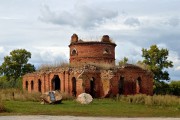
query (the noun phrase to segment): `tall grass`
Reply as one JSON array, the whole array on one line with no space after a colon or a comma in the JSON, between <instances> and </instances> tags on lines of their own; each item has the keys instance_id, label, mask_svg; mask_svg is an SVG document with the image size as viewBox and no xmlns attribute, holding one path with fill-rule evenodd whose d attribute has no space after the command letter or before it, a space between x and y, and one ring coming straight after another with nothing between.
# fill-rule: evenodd
<instances>
[{"instance_id":1,"label":"tall grass","mask_svg":"<svg viewBox=\"0 0 180 120\"><path fill-rule=\"evenodd\" d=\"M116 100L119 101L124 101L130 103L134 103L148 105L152 105L167 106L173 106L180 105L180 97L168 95L159 95L149 96L142 94L137 94L139 95L135 95L121 96L117 95Z\"/></svg>"},{"instance_id":2,"label":"tall grass","mask_svg":"<svg viewBox=\"0 0 180 120\"><path fill-rule=\"evenodd\" d=\"M1 98L0 96L0 113L5 111L5 107Z\"/></svg>"},{"instance_id":3,"label":"tall grass","mask_svg":"<svg viewBox=\"0 0 180 120\"><path fill-rule=\"evenodd\" d=\"M3 89L1 90L0 91L0 97L2 101L7 100L11 100L26 101L40 101L40 97L41 93L36 93L38 92L34 93L28 93L27 91L23 91L19 89Z\"/></svg>"},{"instance_id":4,"label":"tall grass","mask_svg":"<svg viewBox=\"0 0 180 120\"><path fill-rule=\"evenodd\" d=\"M61 61L57 63L47 64L42 64L38 67L37 71L44 71L53 69L58 68L66 68L70 66L70 64L65 61Z\"/></svg>"}]
</instances>

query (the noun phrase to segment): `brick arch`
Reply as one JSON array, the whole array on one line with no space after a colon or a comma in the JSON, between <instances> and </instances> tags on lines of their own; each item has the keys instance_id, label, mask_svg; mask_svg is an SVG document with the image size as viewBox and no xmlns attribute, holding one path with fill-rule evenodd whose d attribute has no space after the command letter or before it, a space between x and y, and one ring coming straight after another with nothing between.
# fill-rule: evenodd
<instances>
[{"instance_id":1,"label":"brick arch","mask_svg":"<svg viewBox=\"0 0 180 120\"><path fill-rule=\"evenodd\" d=\"M77 51L74 47L72 51L71 52L72 57L73 56L77 55Z\"/></svg>"},{"instance_id":2,"label":"brick arch","mask_svg":"<svg viewBox=\"0 0 180 120\"><path fill-rule=\"evenodd\" d=\"M26 80L25 85L25 89L28 90L28 84L29 86L28 81L29 80Z\"/></svg>"},{"instance_id":3,"label":"brick arch","mask_svg":"<svg viewBox=\"0 0 180 120\"><path fill-rule=\"evenodd\" d=\"M42 92L42 83L40 79L38 79L38 92Z\"/></svg>"},{"instance_id":4,"label":"brick arch","mask_svg":"<svg viewBox=\"0 0 180 120\"><path fill-rule=\"evenodd\" d=\"M72 95L76 97L77 91L77 87L76 83L77 85L76 81L77 82L75 77L72 77L71 81L72 79Z\"/></svg>"},{"instance_id":5,"label":"brick arch","mask_svg":"<svg viewBox=\"0 0 180 120\"><path fill-rule=\"evenodd\" d=\"M142 93L142 81L141 77L138 77L136 80L136 91L137 95L138 93Z\"/></svg>"},{"instance_id":6,"label":"brick arch","mask_svg":"<svg viewBox=\"0 0 180 120\"><path fill-rule=\"evenodd\" d=\"M52 86L52 90L61 90L61 81L58 75L54 75L53 79L51 81Z\"/></svg>"},{"instance_id":7,"label":"brick arch","mask_svg":"<svg viewBox=\"0 0 180 120\"><path fill-rule=\"evenodd\" d=\"M125 86L124 88L125 84L125 80L124 76L120 76L118 83L118 93L121 94L119 95L124 94L124 90Z\"/></svg>"},{"instance_id":8,"label":"brick arch","mask_svg":"<svg viewBox=\"0 0 180 120\"><path fill-rule=\"evenodd\" d=\"M34 80L31 80L31 91L35 90L34 89Z\"/></svg>"}]
</instances>

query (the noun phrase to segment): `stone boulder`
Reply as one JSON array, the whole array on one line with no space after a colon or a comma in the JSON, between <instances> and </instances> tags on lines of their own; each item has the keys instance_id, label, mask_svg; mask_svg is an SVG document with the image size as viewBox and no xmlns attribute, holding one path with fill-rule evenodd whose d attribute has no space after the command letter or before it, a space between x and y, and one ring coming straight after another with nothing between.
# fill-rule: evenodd
<instances>
[{"instance_id":1,"label":"stone boulder","mask_svg":"<svg viewBox=\"0 0 180 120\"><path fill-rule=\"evenodd\" d=\"M86 93L83 93L79 95L78 96L76 100L78 102L82 104L87 104L91 103L93 99L91 95Z\"/></svg>"},{"instance_id":2,"label":"stone boulder","mask_svg":"<svg viewBox=\"0 0 180 120\"><path fill-rule=\"evenodd\" d=\"M41 101L42 99L41 104L49 103L50 104L54 104L61 103L62 99L62 94L58 91L51 91L47 92L41 95Z\"/></svg>"}]
</instances>

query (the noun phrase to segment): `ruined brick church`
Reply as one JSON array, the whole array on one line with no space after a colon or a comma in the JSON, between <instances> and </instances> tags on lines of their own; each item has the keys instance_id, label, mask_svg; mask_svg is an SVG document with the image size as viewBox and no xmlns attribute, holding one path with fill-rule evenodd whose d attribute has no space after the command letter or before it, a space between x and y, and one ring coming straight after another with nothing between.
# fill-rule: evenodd
<instances>
[{"instance_id":1,"label":"ruined brick church","mask_svg":"<svg viewBox=\"0 0 180 120\"><path fill-rule=\"evenodd\" d=\"M104 35L100 41L88 41L80 40L76 34L73 34L70 43L69 47L70 49L70 53L69 66L63 67L52 68L47 70L37 71L33 73L29 73L23 76L23 89L29 92L41 92L43 93L48 91L57 90L67 93L72 96L76 96L84 92L90 94L94 97L103 97L114 96L118 94L128 95L131 94L144 94L153 95L153 77L152 73L139 67L135 65L130 64L126 64L122 66L115 66L115 50L116 44L111 41L108 35Z\"/></svg>"}]
</instances>

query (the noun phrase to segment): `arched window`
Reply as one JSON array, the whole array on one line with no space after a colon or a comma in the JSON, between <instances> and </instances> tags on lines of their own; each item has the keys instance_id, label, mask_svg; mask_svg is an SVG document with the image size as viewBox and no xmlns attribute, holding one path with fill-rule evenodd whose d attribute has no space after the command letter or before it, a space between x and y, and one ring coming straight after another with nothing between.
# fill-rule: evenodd
<instances>
[{"instance_id":1,"label":"arched window","mask_svg":"<svg viewBox=\"0 0 180 120\"><path fill-rule=\"evenodd\" d=\"M54 75L53 79L52 80L52 90L61 90L61 83L60 79L58 75Z\"/></svg>"},{"instance_id":2,"label":"arched window","mask_svg":"<svg viewBox=\"0 0 180 120\"><path fill-rule=\"evenodd\" d=\"M25 86L26 90L28 90L28 81L26 81Z\"/></svg>"},{"instance_id":3,"label":"arched window","mask_svg":"<svg viewBox=\"0 0 180 120\"><path fill-rule=\"evenodd\" d=\"M142 93L142 82L141 77L138 77L137 81L136 79L136 93Z\"/></svg>"},{"instance_id":4,"label":"arched window","mask_svg":"<svg viewBox=\"0 0 180 120\"><path fill-rule=\"evenodd\" d=\"M76 97L76 92L77 94L76 87L76 78L74 76L72 79L72 95Z\"/></svg>"},{"instance_id":5,"label":"arched window","mask_svg":"<svg viewBox=\"0 0 180 120\"><path fill-rule=\"evenodd\" d=\"M107 48L105 48L103 52L103 54L111 54L110 50Z\"/></svg>"},{"instance_id":6,"label":"arched window","mask_svg":"<svg viewBox=\"0 0 180 120\"><path fill-rule=\"evenodd\" d=\"M31 84L31 90L34 90L34 81L32 79Z\"/></svg>"},{"instance_id":7,"label":"arched window","mask_svg":"<svg viewBox=\"0 0 180 120\"><path fill-rule=\"evenodd\" d=\"M41 92L41 90L42 84L40 78L38 81L38 91Z\"/></svg>"},{"instance_id":8,"label":"arched window","mask_svg":"<svg viewBox=\"0 0 180 120\"><path fill-rule=\"evenodd\" d=\"M72 57L73 56L77 55L77 50L74 48L71 52Z\"/></svg>"},{"instance_id":9,"label":"arched window","mask_svg":"<svg viewBox=\"0 0 180 120\"><path fill-rule=\"evenodd\" d=\"M119 81L118 84L118 92L120 95L124 93L124 77L121 76Z\"/></svg>"}]
</instances>

